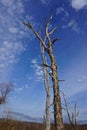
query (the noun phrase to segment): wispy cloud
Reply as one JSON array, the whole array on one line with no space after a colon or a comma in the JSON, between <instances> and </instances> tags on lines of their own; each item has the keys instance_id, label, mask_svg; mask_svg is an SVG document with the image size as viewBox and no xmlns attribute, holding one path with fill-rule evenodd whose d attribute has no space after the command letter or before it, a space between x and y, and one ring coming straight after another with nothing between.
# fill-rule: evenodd
<instances>
[{"instance_id":1,"label":"wispy cloud","mask_svg":"<svg viewBox=\"0 0 87 130\"><path fill-rule=\"evenodd\" d=\"M47 5L52 1L50 0L40 0L42 4Z\"/></svg>"},{"instance_id":2,"label":"wispy cloud","mask_svg":"<svg viewBox=\"0 0 87 130\"><path fill-rule=\"evenodd\" d=\"M75 20L71 20L68 24L68 27L72 28L72 30L73 30L78 33L79 33L80 29L78 26L77 22Z\"/></svg>"},{"instance_id":3,"label":"wispy cloud","mask_svg":"<svg viewBox=\"0 0 87 130\"><path fill-rule=\"evenodd\" d=\"M63 7L58 7L56 10L56 15L62 15L63 19L64 20L68 18L69 16L68 10L67 12Z\"/></svg>"},{"instance_id":4,"label":"wispy cloud","mask_svg":"<svg viewBox=\"0 0 87 130\"><path fill-rule=\"evenodd\" d=\"M0 3L0 26L1 24L0 29L0 78L3 72L5 75L5 71L7 71L12 66L9 66L13 64L18 61L18 57L24 50L25 52L25 48L22 42L21 43L21 38L23 37L26 32L22 26L21 25L19 21L19 18L22 17L22 16L24 12L24 6L22 2L22 0L16 0L18 1L12 0L1 0ZM21 33L22 32L24 33Z\"/></svg>"},{"instance_id":5,"label":"wispy cloud","mask_svg":"<svg viewBox=\"0 0 87 130\"><path fill-rule=\"evenodd\" d=\"M36 81L38 81L42 80L43 75L43 71L41 66L39 64L37 60L38 59L34 59L31 61L32 65L32 66L35 72Z\"/></svg>"},{"instance_id":6,"label":"wispy cloud","mask_svg":"<svg viewBox=\"0 0 87 130\"><path fill-rule=\"evenodd\" d=\"M87 7L87 0L71 0L71 6L77 11L78 11L86 7Z\"/></svg>"},{"instance_id":7,"label":"wispy cloud","mask_svg":"<svg viewBox=\"0 0 87 130\"><path fill-rule=\"evenodd\" d=\"M25 50L24 46L20 43L19 42L11 43L7 41L4 41L2 44L2 45L0 49L0 69L3 68L4 70L4 66L5 67L12 63L15 63L17 54L19 54Z\"/></svg>"},{"instance_id":8,"label":"wispy cloud","mask_svg":"<svg viewBox=\"0 0 87 130\"><path fill-rule=\"evenodd\" d=\"M28 84L24 84L26 85L19 87L15 87L14 90L16 93L20 93L27 89L31 88Z\"/></svg>"},{"instance_id":9,"label":"wispy cloud","mask_svg":"<svg viewBox=\"0 0 87 130\"><path fill-rule=\"evenodd\" d=\"M71 20L66 24L68 25L63 25L62 27L63 29L70 28L75 32L78 33L80 32L80 29L77 22L73 19Z\"/></svg>"},{"instance_id":10,"label":"wispy cloud","mask_svg":"<svg viewBox=\"0 0 87 130\"><path fill-rule=\"evenodd\" d=\"M56 10L56 14L57 16L61 16L61 20L64 22L62 28L62 29L66 29L69 28L73 30L74 32L79 33L80 32L80 28L79 28L78 24L75 19L70 19L70 17L69 12L65 9L63 8L65 7L58 7Z\"/></svg>"}]
</instances>

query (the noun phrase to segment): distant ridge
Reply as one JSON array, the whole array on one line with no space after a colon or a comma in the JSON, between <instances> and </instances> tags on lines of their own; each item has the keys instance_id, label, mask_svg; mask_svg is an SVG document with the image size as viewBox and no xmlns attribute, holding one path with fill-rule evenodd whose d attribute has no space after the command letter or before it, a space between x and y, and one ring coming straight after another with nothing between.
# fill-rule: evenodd
<instances>
[{"instance_id":1,"label":"distant ridge","mask_svg":"<svg viewBox=\"0 0 87 130\"><path fill-rule=\"evenodd\" d=\"M32 116L21 113L12 111L9 111L5 113L1 115L0 114L0 118L11 119L11 120L22 121L29 122L42 123L43 122L43 118L39 117L32 117ZM86 124L87 126L87 119L85 120L81 120L81 118L78 122L78 124ZM63 121L65 122L63 123L67 123L65 124L69 123L68 119L67 119ZM51 120L52 124L54 122L52 118Z\"/></svg>"},{"instance_id":2,"label":"distant ridge","mask_svg":"<svg viewBox=\"0 0 87 130\"><path fill-rule=\"evenodd\" d=\"M0 118L5 118L14 120L21 121L34 122L38 122L39 123L43 121L43 119L39 117L35 118L36 117L32 117L28 115L26 115L22 113L10 111L8 111L8 112L0 116Z\"/></svg>"}]
</instances>

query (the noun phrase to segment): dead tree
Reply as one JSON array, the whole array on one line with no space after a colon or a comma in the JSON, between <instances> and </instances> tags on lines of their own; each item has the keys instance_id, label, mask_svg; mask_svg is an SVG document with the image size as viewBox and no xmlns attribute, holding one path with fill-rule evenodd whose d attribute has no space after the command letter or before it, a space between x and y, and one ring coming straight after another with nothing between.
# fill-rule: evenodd
<instances>
[{"instance_id":1,"label":"dead tree","mask_svg":"<svg viewBox=\"0 0 87 130\"><path fill-rule=\"evenodd\" d=\"M50 130L50 87L49 78L48 67L44 66L43 65L46 64L47 64L47 60L45 55L44 52L44 48L41 44L41 48L42 62L43 72L44 74L44 83L46 94L46 104L45 117L45 130Z\"/></svg>"},{"instance_id":2,"label":"dead tree","mask_svg":"<svg viewBox=\"0 0 87 130\"><path fill-rule=\"evenodd\" d=\"M7 83L9 84L5 83L1 83L0 86L0 104L5 104L7 100L7 96L9 92L10 92L13 85L12 83Z\"/></svg>"},{"instance_id":3,"label":"dead tree","mask_svg":"<svg viewBox=\"0 0 87 130\"><path fill-rule=\"evenodd\" d=\"M67 113L68 119L72 128L72 130L77 130L77 118L79 114L79 111L77 111L77 103L75 103L74 107L74 111L72 113L72 117L69 111L68 105L66 99L65 94L62 92L65 105L64 109Z\"/></svg>"},{"instance_id":4,"label":"dead tree","mask_svg":"<svg viewBox=\"0 0 87 130\"><path fill-rule=\"evenodd\" d=\"M74 125L75 129L76 130L77 130L78 122L77 123L79 112L78 110L77 112L77 103L75 103L74 106L74 111L72 113L72 121Z\"/></svg>"},{"instance_id":5,"label":"dead tree","mask_svg":"<svg viewBox=\"0 0 87 130\"><path fill-rule=\"evenodd\" d=\"M54 27L50 32L49 30L49 26L52 20L52 14L46 22L45 35L47 36L45 36L47 39L45 43L43 39L40 35L29 22L27 23L23 22L23 24L33 31L33 32L40 42L44 48L48 55L50 59L51 63L50 67L49 65L43 65L49 67L51 69L52 73L51 75L53 84L54 101L54 118L56 130L63 130L64 127L63 126L62 110L61 103L60 93L59 86L58 77L58 73L57 66L55 58L53 51L53 46L56 41L60 39L58 38L53 39L52 41L50 36L56 31L56 27Z\"/></svg>"}]
</instances>

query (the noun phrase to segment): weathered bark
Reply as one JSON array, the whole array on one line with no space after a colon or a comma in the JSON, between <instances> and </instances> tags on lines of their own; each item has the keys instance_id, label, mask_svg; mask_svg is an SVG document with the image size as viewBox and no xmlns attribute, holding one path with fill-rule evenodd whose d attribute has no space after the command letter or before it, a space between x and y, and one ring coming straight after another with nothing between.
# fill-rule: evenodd
<instances>
[{"instance_id":1,"label":"weathered bark","mask_svg":"<svg viewBox=\"0 0 87 130\"><path fill-rule=\"evenodd\" d=\"M48 72L48 68L45 66L43 65L47 64L46 56L45 56L44 52L44 48L41 44L41 48L42 62L43 66L44 80L44 84L46 92L46 104L45 117L45 130L50 130L50 86Z\"/></svg>"},{"instance_id":2,"label":"weathered bark","mask_svg":"<svg viewBox=\"0 0 87 130\"><path fill-rule=\"evenodd\" d=\"M48 94L46 95L46 127L45 128L46 130L50 130L50 93L49 93L50 91L48 90ZM49 88L48 88L49 89Z\"/></svg>"},{"instance_id":3,"label":"weathered bark","mask_svg":"<svg viewBox=\"0 0 87 130\"><path fill-rule=\"evenodd\" d=\"M58 75L56 62L53 52L53 48L52 47L54 43L58 40L59 40L59 38L55 38L52 42L51 40L49 30L49 25L52 19L52 16L50 16L50 17L46 24L46 36L48 40L48 45L49 49L47 53L48 53L51 63L52 77L53 85L54 99L54 118L56 130L63 130L63 126L62 111L61 102L60 93L58 79Z\"/></svg>"},{"instance_id":4,"label":"weathered bark","mask_svg":"<svg viewBox=\"0 0 87 130\"><path fill-rule=\"evenodd\" d=\"M53 86L54 96L54 118L56 129L57 130L63 130L63 125L62 112L61 101L59 89L58 78L57 71L57 67L54 55L52 50L52 46L49 51L49 56L51 60L52 75Z\"/></svg>"}]
</instances>

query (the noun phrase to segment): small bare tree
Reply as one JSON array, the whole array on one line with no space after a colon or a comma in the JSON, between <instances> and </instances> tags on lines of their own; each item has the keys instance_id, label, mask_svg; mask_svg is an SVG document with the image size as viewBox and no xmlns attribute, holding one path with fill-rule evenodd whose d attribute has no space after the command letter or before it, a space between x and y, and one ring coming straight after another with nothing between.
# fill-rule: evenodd
<instances>
[{"instance_id":1,"label":"small bare tree","mask_svg":"<svg viewBox=\"0 0 87 130\"><path fill-rule=\"evenodd\" d=\"M51 40L51 35L56 31L56 27L55 27L50 31L49 32L49 27L51 23L52 19L52 15L51 14L48 20L46 20L45 36L47 39L44 43L44 41L42 37L40 35L29 22L27 23L23 22L23 24L33 31L33 32L40 42L41 44L44 48L44 49L47 53L51 62L51 65L44 64L44 66L46 66L50 68L52 72L51 75L50 73L52 79L53 85L54 101L54 118L56 130L63 130L64 127L63 126L62 110L61 102L60 93L59 87L58 74L57 66L55 58L53 51L53 46L56 41L60 39L58 38L53 38L55 39Z\"/></svg>"},{"instance_id":2,"label":"small bare tree","mask_svg":"<svg viewBox=\"0 0 87 130\"><path fill-rule=\"evenodd\" d=\"M5 104L7 100L7 96L11 90L11 89L13 85L12 83L7 83L9 84L5 83L1 83L0 86L0 104Z\"/></svg>"},{"instance_id":3,"label":"small bare tree","mask_svg":"<svg viewBox=\"0 0 87 130\"><path fill-rule=\"evenodd\" d=\"M74 105L74 111L72 113L72 121L74 125L75 129L76 130L77 130L78 122L78 120L79 110L77 110L77 101Z\"/></svg>"},{"instance_id":4,"label":"small bare tree","mask_svg":"<svg viewBox=\"0 0 87 130\"><path fill-rule=\"evenodd\" d=\"M77 118L79 114L79 111L77 111L77 103L75 103L74 108L74 112L73 110L72 115L70 114L68 106L66 99L65 94L62 92L65 105L64 109L67 113L68 119L72 127L72 130L77 130Z\"/></svg>"}]
</instances>

